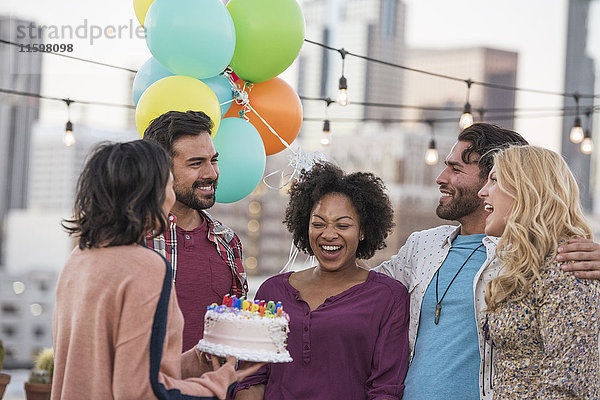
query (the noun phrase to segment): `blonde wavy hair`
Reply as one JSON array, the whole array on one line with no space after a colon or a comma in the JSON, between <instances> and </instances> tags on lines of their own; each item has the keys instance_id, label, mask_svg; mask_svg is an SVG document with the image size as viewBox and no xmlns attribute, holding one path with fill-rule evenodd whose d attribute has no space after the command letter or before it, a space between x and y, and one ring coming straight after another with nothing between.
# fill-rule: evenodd
<instances>
[{"instance_id":1,"label":"blonde wavy hair","mask_svg":"<svg viewBox=\"0 0 600 400\"><path fill-rule=\"evenodd\" d=\"M533 146L511 146L498 152L494 157L497 182L500 188L515 200L507 220L506 226L496 250L496 254L503 265L500 275L488 283L485 296L488 311L493 311L499 303L516 294L510 301L521 300L528 292L530 287L540 276L539 272L541 267L556 257L559 240L577 237L592 238L592 232L584 217L579 200L579 188L567 164L559 154L549 150Z\"/></svg>"}]
</instances>

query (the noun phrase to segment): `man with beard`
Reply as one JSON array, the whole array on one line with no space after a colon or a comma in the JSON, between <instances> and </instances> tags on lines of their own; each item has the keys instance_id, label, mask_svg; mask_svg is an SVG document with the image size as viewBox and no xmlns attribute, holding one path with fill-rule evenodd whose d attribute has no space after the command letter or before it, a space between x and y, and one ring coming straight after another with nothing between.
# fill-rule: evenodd
<instances>
[{"instance_id":1,"label":"man with beard","mask_svg":"<svg viewBox=\"0 0 600 400\"><path fill-rule=\"evenodd\" d=\"M176 201L169 216L170 226L168 230L147 244L162 254L171 262L178 303L184 317L183 352L196 345L203 335L204 315L209 304L216 303L220 305L225 294L234 295L239 298L247 293L246 277L242 264L242 245L234 231L211 216L206 210L214 205L219 172L217 163L218 157L210 135L214 124L204 112L196 111L179 112L170 111L153 120L144 133L144 139L157 142L170 154Z\"/></svg>"},{"instance_id":2,"label":"man with beard","mask_svg":"<svg viewBox=\"0 0 600 400\"><path fill-rule=\"evenodd\" d=\"M486 340L480 317L485 308L484 291L487 283L498 274L501 266L494 253L499 238L484 236L486 215L482 200L476 195L486 182L489 171L492 167L494 150L511 145L523 145L528 143L517 133L491 124L477 123L463 130L445 161L446 166L436 180L442 194L436 212L440 218L459 222L458 226L447 225L411 234L406 243L393 258L374 269L401 281L411 293L409 339L410 367L405 380L404 398L419 400L463 400L492 398L492 347ZM597 244L581 239L558 250L563 252L578 250L564 255L567 259L592 261L571 264L571 268L583 270L598 269L600 258Z\"/></svg>"}]
</instances>

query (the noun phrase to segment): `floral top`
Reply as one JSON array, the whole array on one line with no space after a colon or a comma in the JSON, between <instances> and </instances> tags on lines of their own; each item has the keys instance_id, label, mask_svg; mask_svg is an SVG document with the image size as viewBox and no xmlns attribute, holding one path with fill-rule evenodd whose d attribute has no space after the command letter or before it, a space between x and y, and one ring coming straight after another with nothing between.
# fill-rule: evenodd
<instances>
[{"instance_id":1,"label":"floral top","mask_svg":"<svg viewBox=\"0 0 600 400\"><path fill-rule=\"evenodd\" d=\"M600 399L599 357L600 309L600 282L595 280L579 280L571 273L562 272L561 263L554 261L540 270L541 279L534 282L526 297L518 301L503 302L493 312L487 313L487 328L495 356L494 363L494 399Z\"/></svg>"}]
</instances>

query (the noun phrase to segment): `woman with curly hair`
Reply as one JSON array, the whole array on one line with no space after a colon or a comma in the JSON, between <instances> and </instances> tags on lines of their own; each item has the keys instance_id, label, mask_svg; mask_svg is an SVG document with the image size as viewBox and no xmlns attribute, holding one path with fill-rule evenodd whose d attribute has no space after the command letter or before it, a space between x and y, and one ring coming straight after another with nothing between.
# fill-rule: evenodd
<instances>
[{"instance_id":1,"label":"woman with curly hair","mask_svg":"<svg viewBox=\"0 0 600 400\"><path fill-rule=\"evenodd\" d=\"M578 237L591 238L592 234L581 209L577 184L565 161L556 153L539 147L523 146L508 148L497 153L487 183L479 192L490 215L486 219L485 234L501 237L496 252L503 265L499 276L488 283L485 295L487 310L482 322L497 356L494 361L494 399L600 399L600 384L598 346L600 327L600 281L579 279L561 269L562 264L556 260L556 249L567 240Z\"/></svg>"},{"instance_id":2,"label":"woman with curly hair","mask_svg":"<svg viewBox=\"0 0 600 400\"><path fill-rule=\"evenodd\" d=\"M235 400L252 399L351 399L402 399L408 356L408 292L400 283L380 273L363 269L357 265L357 259L368 259L385 246L384 241L393 226L393 211L382 181L372 174L362 172L347 174L331 163L319 163L302 175L299 181L292 186L284 221L292 235L295 246L316 258L317 266L305 270L280 274L265 281L255 297L281 300L290 316L290 333L288 339L288 349L294 361L288 364L270 364L238 384Z\"/></svg>"}]
</instances>

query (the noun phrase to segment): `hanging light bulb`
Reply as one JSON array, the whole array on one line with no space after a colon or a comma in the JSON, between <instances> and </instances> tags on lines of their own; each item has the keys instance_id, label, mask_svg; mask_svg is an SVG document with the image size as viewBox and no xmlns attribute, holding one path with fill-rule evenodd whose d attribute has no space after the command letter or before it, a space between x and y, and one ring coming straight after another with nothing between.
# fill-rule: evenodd
<instances>
[{"instance_id":1,"label":"hanging light bulb","mask_svg":"<svg viewBox=\"0 0 600 400\"><path fill-rule=\"evenodd\" d=\"M579 116L577 116L574 121L574 124L570 132L570 138L571 142L576 143L581 143L584 139L584 131L581 125L581 120Z\"/></svg>"},{"instance_id":2,"label":"hanging light bulb","mask_svg":"<svg viewBox=\"0 0 600 400\"><path fill-rule=\"evenodd\" d=\"M347 82L346 78L342 75L339 81L339 90L337 98L337 103L341 106L347 106L349 103L349 98L347 90Z\"/></svg>"},{"instance_id":3,"label":"hanging light bulb","mask_svg":"<svg viewBox=\"0 0 600 400\"><path fill-rule=\"evenodd\" d=\"M570 131L569 137L571 142L576 144L581 143L584 138L584 131L582 128L581 120L579 114L579 93L574 93L573 96L576 106L576 115L573 126Z\"/></svg>"},{"instance_id":4,"label":"hanging light bulb","mask_svg":"<svg viewBox=\"0 0 600 400\"><path fill-rule=\"evenodd\" d=\"M343 49L338 50L342 58L342 71L341 76L339 80L337 102L341 106L347 106L349 103L349 98L347 90L347 81L344 75L345 61L345 57L348 52Z\"/></svg>"},{"instance_id":5,"label":"hanging light bulb","mask_svg":"<svg viewBox=\"0 0 600 400\"><path fill-rule=\"evenodd\" d=\"M581 142L580 148L581 152L588 155L592 153L593 149L593 144L590 132L591 131L587 130L585 132L585 136Z\"/></svg>"},{"instance_id":6,"label":"hanging light bulb","mask_svg":"<svg viewBox=\"0 0 600 400\"><path fill-rule=\"evenodd\" d=\"M583 153L588 155L592 153L593 149L593 144L591 134L590 126L591 124L590 117L593 111L592 109L588 109L585 114L586 116L586 127L583 138L581 142L580 149Z\"/></svg>"},{"instance_id":7,"label":"hanging light bulb","mask_svg":"<svg viewBox=\"0 0 600 400\"><path fill-rule=\"evenodd\" d=\"M435 121L431 120L424 121L429 125L430 129L431 137L425 157L426 164L431 165L435 165L439 159L438 152L436 148L435 136L434 127L434 122Z\"/></svg>"},{"instance_id":8,"label":"hanging light bulb","mask_svg":"<svg viewBox=\"0 0 600 400\"><path fill-rule=\"evenodd\" d=\"M71 147L75 142L76 141L74 136L72 132L73 128L72 124L69 120L66 124L66 128L65 133L63 137L63 142L67 147Z\"/></svg>"},{"instance_id":9,"label":"hanging light bulb","mask_svg":"<svg viewBox=\"0 0 600 400\"><path fill-rule=\"evenodd\" d=\"M469 79L465 81L467 84L467 91L466 100L463 113L459 120L459 128L462 130L472 125L474 121L473 116L471 110L471 106L469 102L470 90L471 84L472 86L472 81Z\"/></svg>"},{"instance_id":10,"label":"hanging light bulb","mask_svg":"<svg viewBox=\"0 0 600 400\"><path fill-rule=\"evenodd\" d=\"M320 144L324 146L328 146L331 142L330 133L330 121L325 119L324 123L321 137L320 142Z\"/></svg>"},{"instance_id":11,"label":"hanging light bulb","mask_svg":"<svg viewBox=\"0 0 600 400\"><path fill-rule=\"evenodd\" d=\"M70 105L73 101L69 99L63 99L67 106L68 112L68 119L66 124L65 133L63 137L63 142L65 146L70 147L74 144L75 144L75 138L72 132L73 130L73 125L70 120Z\"/></svg>"},{"instance_id":12,"label":"hanging light bulb","mask_svg":"<svg viewBox=\"0 0 600 400\"><path fill-rule=\"evenodd\" d=\"M429 145L428 149L426 153L425 160L428 165L434 165L437 163L439 159L438 152L436 148L436 144L434 139L430 139Z\"/></svg>"},{"instance_id":13,"label":"hanging light bulb","mask_svg":"<svg viewBox=\"0 0 600 400\"><path fill-rule=\"evenodd\" d=\"M469 103L466 103L464 109L463 113L460 118L459 122L459 126L461 130L462 130L472 125L473 125L474 119L473 121L473 116L471 112L471 107Z\"/></svg>"}]
</instances>

